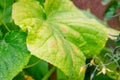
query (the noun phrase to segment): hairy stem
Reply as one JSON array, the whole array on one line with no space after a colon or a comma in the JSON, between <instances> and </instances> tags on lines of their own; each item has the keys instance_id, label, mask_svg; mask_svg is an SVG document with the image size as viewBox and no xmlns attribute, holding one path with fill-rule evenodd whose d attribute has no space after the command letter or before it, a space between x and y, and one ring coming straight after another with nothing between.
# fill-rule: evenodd
<instances>
[{"instance_id":1,"label":"hairy stem","mask_svg":"<svg viewBox=\"0 0 120 80\"><path fill-rule=\"evenodd\" d=\"M32 64L25 67L25 69L28 68L32 67L36 65L41 61L39 59L38 61Z\"/></svg>"}]
</instances>

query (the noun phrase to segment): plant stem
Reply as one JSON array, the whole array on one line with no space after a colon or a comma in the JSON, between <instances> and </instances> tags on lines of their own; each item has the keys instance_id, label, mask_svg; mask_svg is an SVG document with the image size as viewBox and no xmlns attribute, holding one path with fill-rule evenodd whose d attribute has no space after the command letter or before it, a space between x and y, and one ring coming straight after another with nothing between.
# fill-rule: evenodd
<instances>
[{"instance_id":1,"label":"plant stem","mask_svg":"<svg viewBox=\"0 0 120 80\"><path fill-rule=\"evenodd\" d=\"M42 79L43 80L47 80L56 69L57 68L53 66L50 70Z\"/></svg>"},{"instance_id":2,"label":"plant stem","mask_svg":"<svg viewBox=\"0 0 120 80\"><path fill-rule=\"evenodd\" d=\"M25 67L25 69L28 68L32 67L38 64L41 60L38 60L38 61L32 64Z\"/></svg>"},{"instance_id":3,"label":"plant stem","mask_svg":"<svg viewBox=\"0 0 120 80\"><path fill-rule=\"evenodd\" d=\"M1 20L0 22L2 23L7 30L8 31L10 32L10 30L6 24L5 25L4 21Z\"/></svg>"}]
</instances>

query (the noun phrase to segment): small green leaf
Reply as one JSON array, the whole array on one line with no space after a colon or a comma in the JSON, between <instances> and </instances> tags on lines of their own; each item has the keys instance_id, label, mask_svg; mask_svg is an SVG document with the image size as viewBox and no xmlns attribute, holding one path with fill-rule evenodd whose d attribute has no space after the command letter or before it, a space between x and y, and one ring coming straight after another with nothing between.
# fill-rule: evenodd
<instances>
[{"instance_id":1,"label":"small green leaf","mask_svg":"<svg viewBox=\"0 0 120 80\"><path fill-rule=\"evenodd\" d=\"M113 0L102 0L102 4L106 4L105 5L111 1Z\"/></svg>"},{"instance_id":2,"label":"small green leaf","mask_svg":"<svg viewBox=\"0 0 120 80\"><path fill-rule=\"evenodd\" d=\"M106 11L105 18L107 20L109 20L113 17L114 13L113 11L115 10L111 9L107 12Z\"/></svg>"},{"instance_id":3,"label":"small green leaf","mask_svg":"<svg viewBox=\"0 0 120 80\"><path fill-rule=\"evenodd\" d=\"M109 3L105 11L104 15L106 20L108 20L112 18L116 13L119 7L119 2L115 0L113 0L110 2Z\"/></svg>"},{"instance_id":4,"label":"small green leaf","mask_svg":"<svg viewBox=\"0 0 120 80\"><path fill-rule=\"evenodd\" d=\"M14 4L13 7L13 11L12 16L16 24L20 26L23 30L28 30L27 44L28 48L31 52L31 53L39 58L44 60L56 66L68 76L69 76L69 79L74 80L83 80L84 78L84 72L80 72L81 67L85 65L85 56L87 57L91 57L95 56L100 53L101 50L104 46L106 42L107 38L106 28L104 30L104 26L94 19L90 19L81 11L76 8L70 0L45 0L44 10L36 1L32 0L30 1L26 3L24 1L20 1ZM46 14L46 18L44 17Z\"/></svg>"},{"instance_id":5,"label":"small green leaf","mask_svg":"<svg viewBox=\"0 0 120 80\"><path fill-rule=\"evenodd\" d=\"M15 31L7 33L5 37L3 38L5 39L0 40L0 79L3 80L12 80L14 76L15 77L21 70L22 72L22 70L28 62L30 57L29 51L27 49L25 41L26 43L26 37L27 35L25 33L21 32L13 32Z\"/></svg>"}]
</instances>

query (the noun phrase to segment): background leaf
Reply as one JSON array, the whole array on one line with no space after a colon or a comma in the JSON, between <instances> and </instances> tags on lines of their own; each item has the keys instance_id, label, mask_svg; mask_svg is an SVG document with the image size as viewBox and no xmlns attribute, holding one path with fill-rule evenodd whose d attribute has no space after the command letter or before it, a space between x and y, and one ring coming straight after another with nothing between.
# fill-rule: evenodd
<instances>
[{"instance_id":1,"label":"background leaf","mask_svg":"<svg viewBox=\"0 0 120 80\"><path fill-rule=\"evenodd\" d=\"M10 22L11 18L12 10L12 5L14 2L14 0L4 0L0 1L0 23L1 21L1 20L7 23Z\"/></svg>"},{"instance_id":2,"label":"background leaf","mask_svg":"<svg viewBox=\"0 0 120 80\"><path fill-rule=\"evenodd\" d=\"M21 70L22 72L22 70L28 62L30 57L29 51L28 51L25 43L26 41L26 37L27 35L23 32L16 32L15 31L7 33L5 37L1 40L0 41L0 79L3 80L12 80L12 78L16 76Z\"/></svg>"}]
</instances>

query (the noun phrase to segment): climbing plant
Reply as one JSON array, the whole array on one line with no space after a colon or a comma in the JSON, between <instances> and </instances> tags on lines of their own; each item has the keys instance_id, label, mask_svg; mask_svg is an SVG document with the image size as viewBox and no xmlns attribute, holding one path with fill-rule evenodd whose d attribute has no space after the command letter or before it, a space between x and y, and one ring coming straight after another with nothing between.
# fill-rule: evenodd
<instances>
[{"instance_id":1,"label":"climbing plant","mask_svg":"<svg viewBox=\"0 0 120 80\"><path fill-rule=\"evenodd\" d=\"M86 68L87 67L86 60L86 59L91 58L96 58L100 53L103 49L108 39L109 29L104 26L106 25L103 24L89 13L82 11L75 7L73 3L69 0L14 0L2 0L4 1L0 1L0 79L3 80L28 80L26 79L33 80L46 80L49 78L53 71L57 69L57 74L58 80L62 79L65 80L84 80ZM53 68L50 70L48 70L48 63L52 64ZM93 60L92 63L94 62Z\"/></svg>"}]
</instances>

